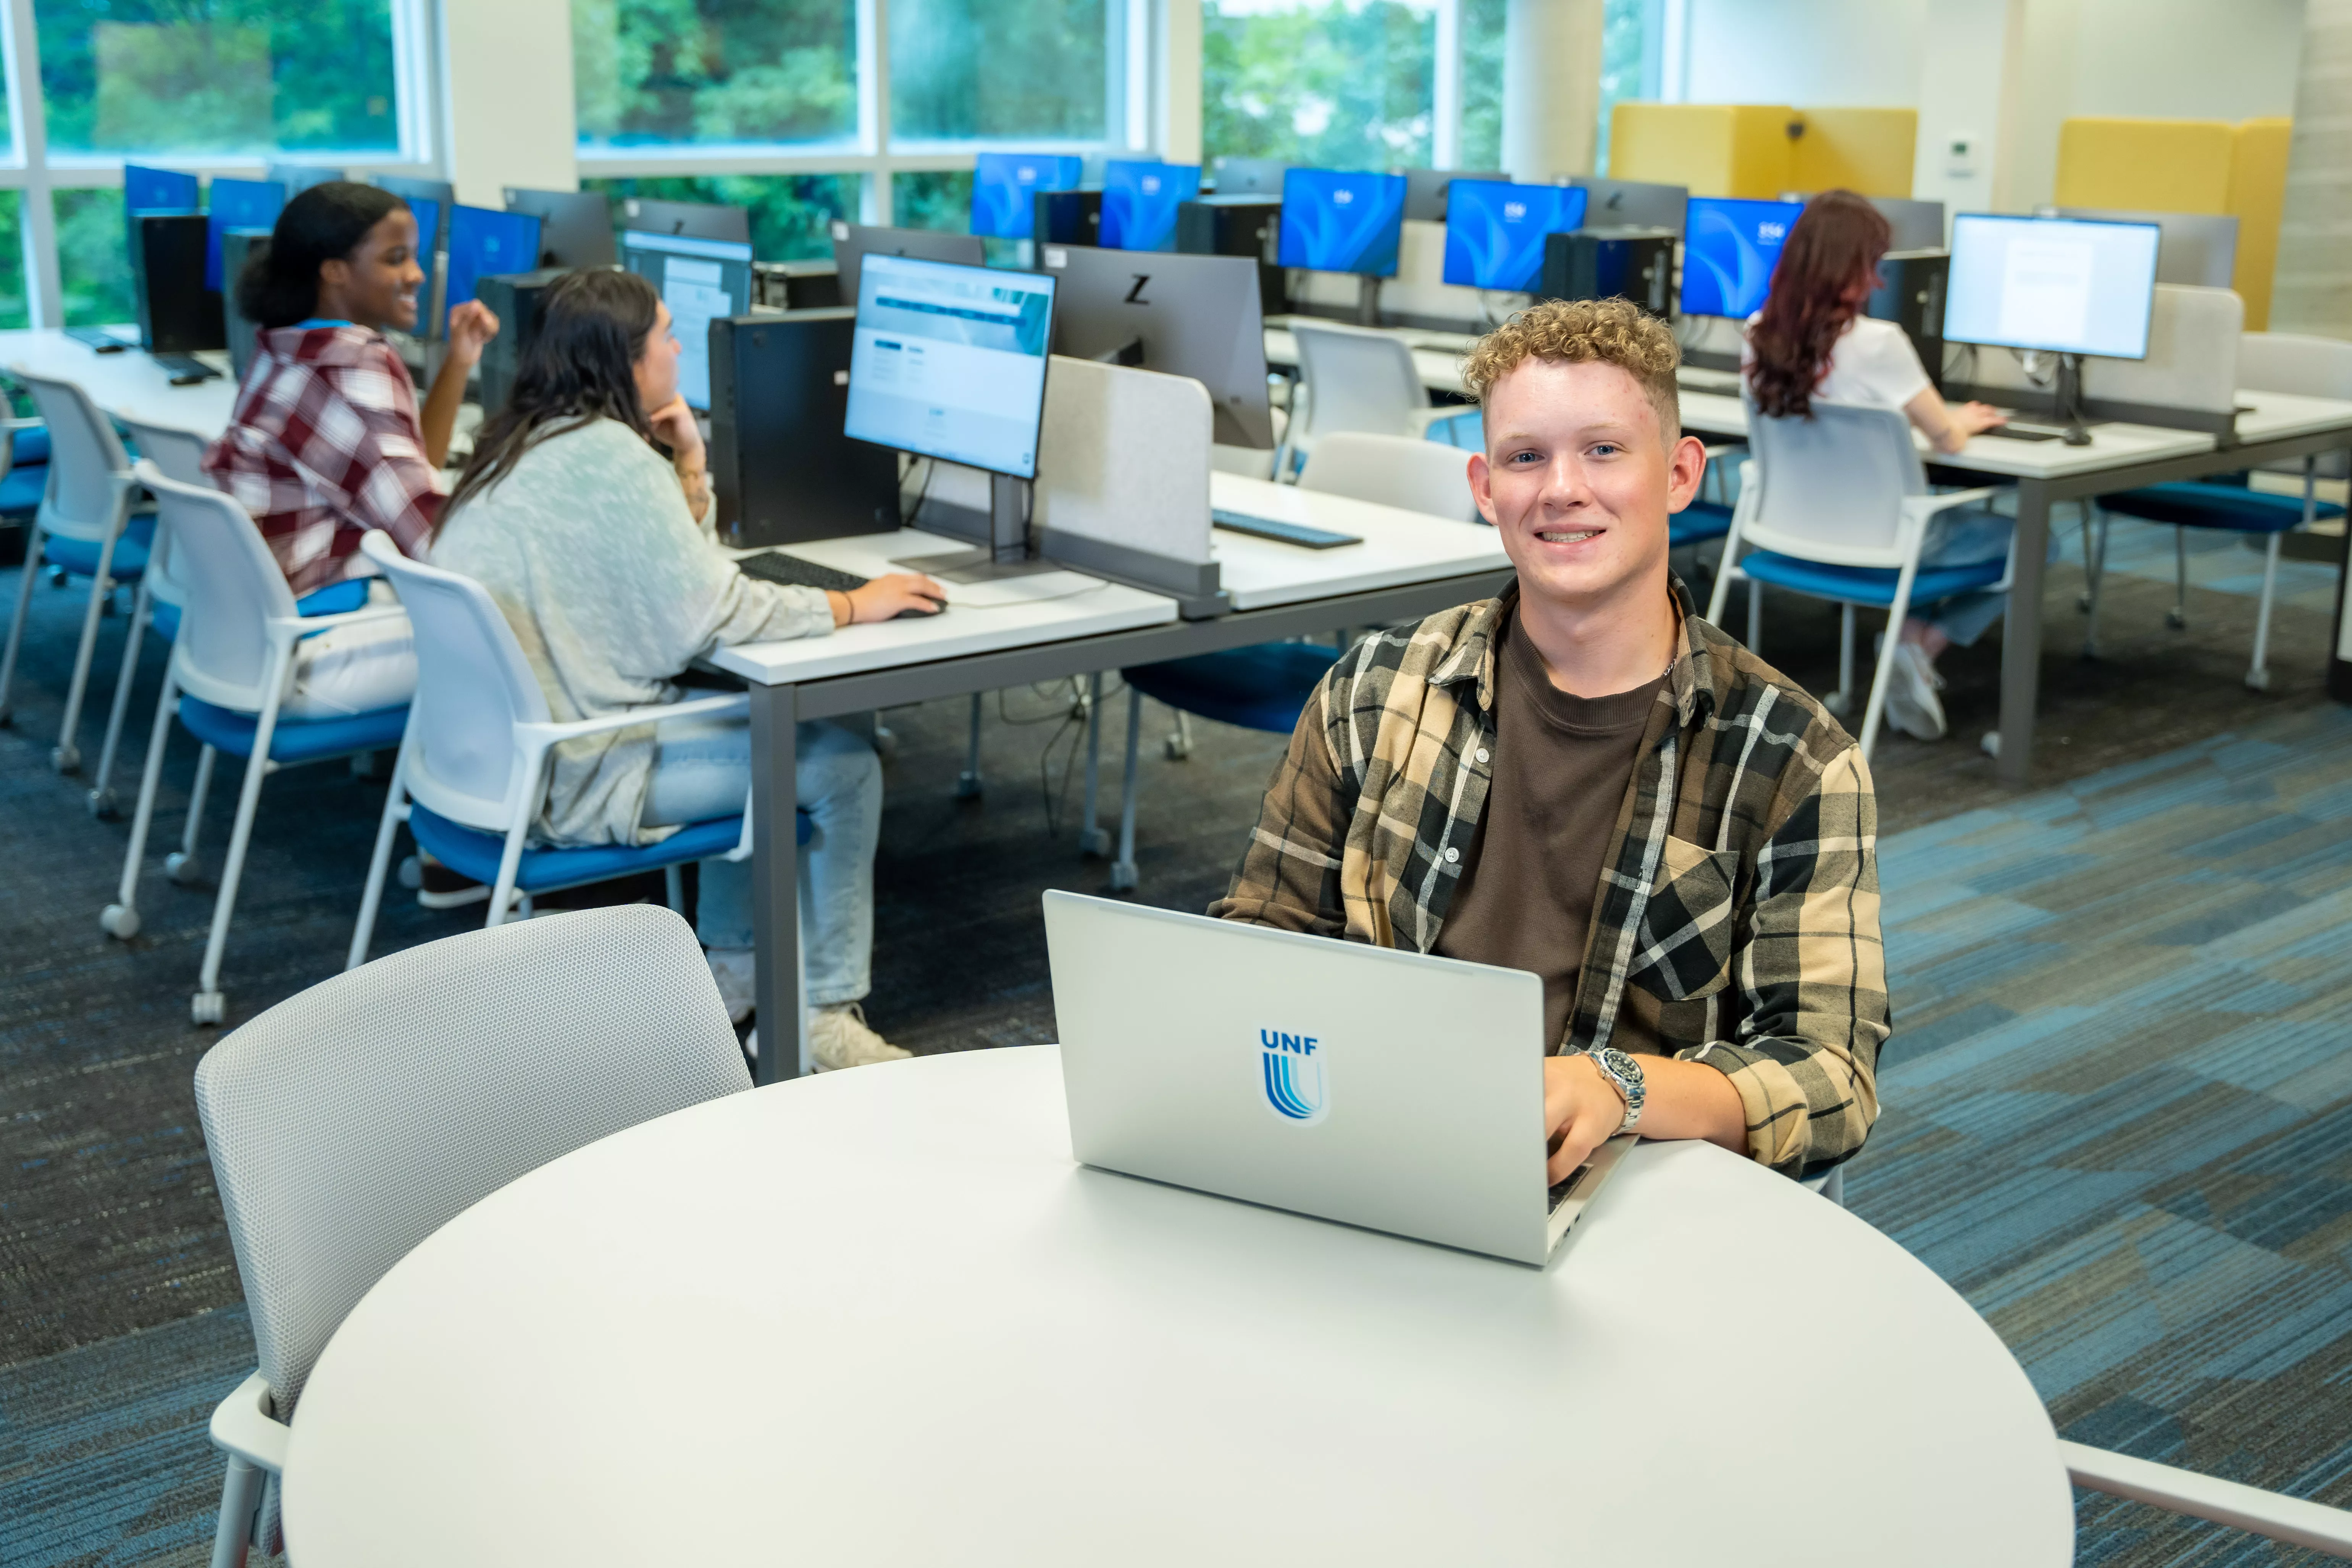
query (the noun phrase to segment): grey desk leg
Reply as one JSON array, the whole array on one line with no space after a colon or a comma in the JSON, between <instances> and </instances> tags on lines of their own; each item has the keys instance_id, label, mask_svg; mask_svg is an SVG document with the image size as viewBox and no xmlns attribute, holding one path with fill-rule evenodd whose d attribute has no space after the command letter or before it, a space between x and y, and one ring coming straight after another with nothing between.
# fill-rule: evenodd
<instances>
[{"instance_id":1,"label":"grey desk leg","mask_svg":"<svg viewBox=\"0 0 2352 1568\"><path fill-rule=\"evenodd\" d=\"M754 824L754 939L757 960L756 999L760 1049L755 1081L763 1085L799 1075L804 1019L801 991L797 892L796 775L796 710L794 687L752 685L750 689Z\"/></svg>"},{"instance_id":2,"label":"grey desk leg","mask_svg":"<svg viewBox=\"0 0 2352 1568\"><path fill-rule=\"evenodd\" d=\"M2002 662L1996 778L2006 786L2023 786L2029 780L2034 742L2042 637L2041 608L2051 503L2047 482L2026 478L2019 483L2011 587L2003 624Z\"/></svg>"},{"instance_id":3,"label":"grey desk leg","mask_svg":"<svg viewBox=\"0 0 2352 1568\"><path fill-rule=\"evenodd\" d=\"M2352 519L2347 519L2344 551L2339 561L2339 582L2334 625L2335 637L2327 666L2326 691L2337 702L2352 703Z\"/></svg>"}]
</instances>

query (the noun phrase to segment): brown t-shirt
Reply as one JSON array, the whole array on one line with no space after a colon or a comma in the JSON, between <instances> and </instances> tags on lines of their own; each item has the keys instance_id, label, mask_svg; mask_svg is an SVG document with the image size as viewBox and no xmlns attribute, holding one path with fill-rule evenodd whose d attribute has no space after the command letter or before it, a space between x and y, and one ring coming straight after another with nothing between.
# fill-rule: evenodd
<instances>
[{"instance_id":1,"label":"brown t-shirt","mask_svg":"<svg viewBox=\"0 0 2352 1568\"><path fill-rule=\"evenodd\" d=\"M1665 677L1622 693L1586 700L1553 687L1539 653L1517 627L1515 614L1502 626L1496 665L1496 736L1486 805L1434 949L1442 955L1534 973L1543 981L1547 1049L1557 1049L1570 1016L1602 867L1633 772L1640 742Z\"/></svg>"}]
</instances>

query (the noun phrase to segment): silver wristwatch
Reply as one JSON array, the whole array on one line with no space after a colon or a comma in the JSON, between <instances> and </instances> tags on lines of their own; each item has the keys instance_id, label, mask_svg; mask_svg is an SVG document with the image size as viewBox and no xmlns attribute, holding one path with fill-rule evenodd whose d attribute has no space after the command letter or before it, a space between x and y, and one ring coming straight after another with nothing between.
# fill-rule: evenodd
<instances>
[{"instance_id":1,"label":"silver wristwatch","mask_svg":"<svg viewBox=\"0 0 2352 1568\"><path fill-rule=\"evenodd\" d=\"M1613 1047L1604 1047L1588 1053L1603 1076L1618 1089L1625 1101L1626 1109L1623 1120L1617 1131L1621 1134L1634 1130L1642 1115L1645 1099L1644 1080L1642 1068L1635 1058Z\"/></svg>"}]
</instances>

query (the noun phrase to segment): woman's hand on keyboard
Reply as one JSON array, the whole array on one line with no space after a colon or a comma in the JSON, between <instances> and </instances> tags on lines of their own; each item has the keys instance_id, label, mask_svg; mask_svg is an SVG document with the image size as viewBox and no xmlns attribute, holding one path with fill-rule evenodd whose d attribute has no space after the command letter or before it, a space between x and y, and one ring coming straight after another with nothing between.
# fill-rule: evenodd
<instances>
[{"instance_id":1,"label":"woman's hand on keyboard","mask_svg":"<svg viewBox=\"0 0 2352 1568\"><path fill-rule=\"evenodd\" d=\"M921 574L894 574L875 578L862 587L850 592L830 594L836 626L887 621L908 611L927 615L936 613L945 606L946 594L942 585Z\"/></svg>"}]
</instances>

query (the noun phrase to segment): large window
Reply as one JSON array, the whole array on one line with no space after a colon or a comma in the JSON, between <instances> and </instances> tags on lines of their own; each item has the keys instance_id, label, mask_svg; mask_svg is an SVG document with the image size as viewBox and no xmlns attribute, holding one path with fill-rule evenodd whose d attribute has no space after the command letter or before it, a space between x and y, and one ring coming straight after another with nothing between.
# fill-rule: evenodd
<instances>
[{"instance_id":1,"label":"large window","mask_svg":"<svg viewBox=\"0 0 2352 1568\"><path fill-rule=\"evenodd\" d=\"M1241 155L1338 168L1426 167L1433 158L1437 0L1207 0L1203 16L1202 129L1205 156Z\"/></svg>"},{"instance_id":2,"label":"large window","mask_svg":"<svg viewBox=\"0 0 2352 1568\"><path fill-rule=\"evenodd\" d=\"M1612 110L1619 100L1655 100L1661 94L1664 0L1605 0L1595 169L1604 174L1608 171Z\"/></svg>"},{"instance_id":3,"label":"large window","mask_svg":"<svg viewBox=\"0 0 2352 1568\"><path fill-rule=\"evenodd\" d=\"M394 153L400 142L391 0L33 0L49 148L53 153L255 154L280 150Z\"/></svg>"},{"instance_id":4,"label":"large window","mask_svg":"<svg viewBox=\"0 0 2352 1568\"><path fill-rule=\"evenodd\" d=\"M1097 142L1105 141L1110 114L1106 0L892 0L889 12L892 135L907 142L1015 139Z\"/></svg>"},{"instance_id":5,"label":"large window","mask_svg":"<svg viewBox=\"0 0 2352 1568\"><path fill-rule=\"evenodd\" d=\"M859 130L856 0L572 0L572 45L579 139L583 149L671 145L764 145L852 142Z\"/></svg>"}]
</instances>

